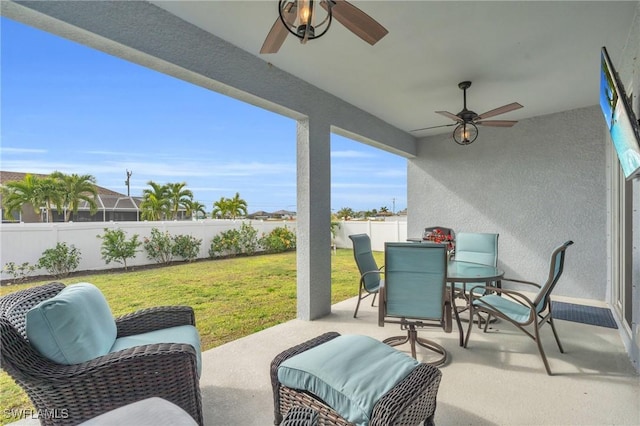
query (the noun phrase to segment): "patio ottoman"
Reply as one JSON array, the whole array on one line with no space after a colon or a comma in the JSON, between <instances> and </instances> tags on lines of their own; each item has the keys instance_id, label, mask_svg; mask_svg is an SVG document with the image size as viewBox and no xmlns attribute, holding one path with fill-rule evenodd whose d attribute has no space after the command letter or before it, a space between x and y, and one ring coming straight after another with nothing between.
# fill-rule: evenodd
<instances>
[{"instance_id":1,"label":"patio ottoman","mask_svg":"<svg viewBox=\"0 0 640 426\"><path fill-rule=\"evenodd\" d=\"M299 407L309 408L318 412L318 424L326 425L365 426L413 426L417 424L433 425L436 403L436 397L441 378L441 371L433 366L418 362L409 356L367 336L341 335L335 332L330 332L293 347L276 356L271 364L271 376L274 399L274 424L279 425L290 410Z\"/></svg>"}]
</instances>

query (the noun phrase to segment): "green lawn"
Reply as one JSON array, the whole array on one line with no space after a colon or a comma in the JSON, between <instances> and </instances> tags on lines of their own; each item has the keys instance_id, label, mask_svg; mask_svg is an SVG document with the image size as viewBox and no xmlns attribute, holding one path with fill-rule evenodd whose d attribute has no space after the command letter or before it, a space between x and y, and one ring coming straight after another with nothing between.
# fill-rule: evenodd
<instances>
[{"instance_id":1,"label":"green lawn","mask_svg":"<svg viewBox=\"0 0 640 426\"><path fill-rule=\"evenodd\" d=\"M165 305L188 305L194 308L203 351L275 325L296 318L296 252L288 253L205 261L136 271L86 275L58 280L67 285L82 282L90 282L100 288L110 305L115 317L143 308ZM336 255L332 255L332 304L357 295L359 274L353 258L353 250L337 250ZM33 408L27 397L5 372L0 371L0 407L4 409L0 424L10 423L20 419L8 415L7 411ZM49 280L0 287L0 296L25 288L43 284ZM383 263L383 252L374 253L379 264Z\"/></svg>"}]
</instances>

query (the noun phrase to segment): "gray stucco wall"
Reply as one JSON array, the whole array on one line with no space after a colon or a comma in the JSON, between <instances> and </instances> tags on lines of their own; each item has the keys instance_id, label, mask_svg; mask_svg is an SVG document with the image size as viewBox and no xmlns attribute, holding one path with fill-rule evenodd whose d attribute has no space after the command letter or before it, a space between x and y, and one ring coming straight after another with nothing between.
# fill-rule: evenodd
<instances>
[{"instance_id":1,"label":"gray stucco wall","mask_svg":"<svg viewBox=\"0 0 640 426\"><path fill-rule=\"evenodd\" d=\"M425 226L446 226L458 231L499 233L499 264L508 277L521 278L542 282L546 281L551 251L568 239L576 243L567 252L564 276L557 288L557 294L590 299L605 300L607 282L606 221L606 195L604 124L598 105L520 121L514 128L480 128L478 139L469 146L458 146L448 134L422 139L418 145L418 157L408 161L408 235L419 235Z\"/></svg>"}]
</instances>

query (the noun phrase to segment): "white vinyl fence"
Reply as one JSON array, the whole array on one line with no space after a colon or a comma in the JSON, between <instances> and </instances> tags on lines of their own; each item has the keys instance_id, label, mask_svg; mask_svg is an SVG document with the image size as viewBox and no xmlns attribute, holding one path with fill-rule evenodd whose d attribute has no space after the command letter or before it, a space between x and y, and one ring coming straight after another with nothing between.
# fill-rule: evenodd
<instances>
[{"instance_id":1,"label":"white vinyl fence","mask_svg":"<svg viewBox=\"0 0 640 426\"><path fill-rule=\"evenodd\" d=\"M54 248L56 244L64 242L68 245L73 245L80 251L81 259L77 271L100 270L123 267L118 263L106 264L100 253L102 241L98 236L103 234L105 229L121 229L125 232L128 240L136 233L141 241L146 237L150 237L152 228L156 228L163 232L168 231L170 235L189 235L202 240L199 258L207 258L212 239L218 234L233 228L239 228L243 221L205 219L198 221L137 222L44 223L0 224L0 267L12 261L18 266L26 262L34 266L46 249ZM336 232L335 244L339 248L352 248L348 234L368 233L371 237L373 250L384 251L384 241L406 241L406 221L342 221ZM296 233L296 221L244 221L256 229L259 237L277 227L286 227ZM148 259L145 251L141 246L135 258L127 260L127 266L140 266L155 263ZM32 272L31 276L46 275L47 271L43 269ZM0 278L5 281L13 277L3 270Z\"/></svg>"}]
</instances>

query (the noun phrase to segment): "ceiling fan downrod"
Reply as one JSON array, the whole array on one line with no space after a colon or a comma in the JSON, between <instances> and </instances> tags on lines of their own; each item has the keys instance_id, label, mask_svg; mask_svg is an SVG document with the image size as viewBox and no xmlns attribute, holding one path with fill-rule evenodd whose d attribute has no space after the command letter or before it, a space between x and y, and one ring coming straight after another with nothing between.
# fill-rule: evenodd
<instances>
[{"instance_id":1,"label":"ceiling fan downrod","mask_svg":"<svg viewBox=\"0 0 640 426\"><path fill-rule=\"evenodd\" d=\"M457 115L465 122L470 122L476 117L476 113L467 109L467 104L466 90L472 85L471 81L463 81L458 84L458 87L463 90L463 109Z\"/></svg>"}]
</instances>

